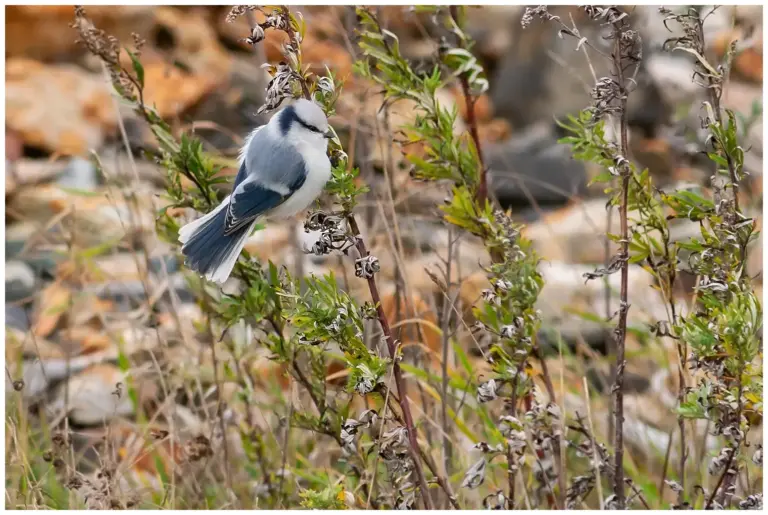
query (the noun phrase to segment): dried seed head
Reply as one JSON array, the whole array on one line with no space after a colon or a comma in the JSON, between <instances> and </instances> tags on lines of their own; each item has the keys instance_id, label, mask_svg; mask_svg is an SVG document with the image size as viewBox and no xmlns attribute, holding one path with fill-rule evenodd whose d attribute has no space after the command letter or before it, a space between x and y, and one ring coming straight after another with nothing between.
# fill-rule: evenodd
<instances>
[{"instance_id":1,"label":"dried seed head","mask_svg":"<svg viewBox=\"0 0 768 515\"><path fill-rule=\"evenodd\" d=\"M753 495L750 495L745 499L739 503L739 509L746 510L763 510L763 497L762 493L758 493Z\"/></svg>"},{"instance_id":2,"label":"dried seed head","mask_svg":"<svg viewBox=\"0 0 768 515\"><path fill-rule=\"evenodd\" d=\"M725 465L729 460L734 451L734 449L730 447L724 447L717 456L712 459L708 467L708 471L710 475L714 476L720 473L725 466Z\"/></svg>"},{"instance_id":3,"label":"dried seed head","mask_svg":"<svg viewBox=\"0 0 768 515\"><path fill-rule=\"evenodd\" d=\"M71 444L71 440L67 436L67 435L62 432L56 432L51 439L54 445L60 448L66 448Z\"/></svg>"},{"instance_id":4,"label":"dried seed head","mask_svg":"<svg viewBox=\"0 0 768 515\"><path fill-rule=\"evenodd\" d=\"M490 380L478 386L477 395L477 402L483 403L491 401L497 398L496 389L496 383L494 379L490 379Z\"/></svg>"},{"instance_id":5,"label":"dried seed head","mask_svg":"<svg viewBox=\"0 0 768 515\"><path fill-rule=\"evenodd\" d=\"M374 256L370 255L363 258L357 259L355 262L355 276L365 279L369 279L373 277L375 273L380 272L380 265L378 259Z\"/></svg>"},{"instance_id":6,"label":"dried seed head","mask_svg":"<svg viewBox=\"0 0 768 515\"><path fill-rule=\"evenodd\" d=\"M233 23L239 17L245 14L249 11L260 9L257 6L239 5L232 7L226 18L226 23Z\"/></svg>"},{"instance_id":7,"label":"dried seed head","mask_svg":"<svg viewBox=\"0 0 768 515\"><path fill-rule=\"evenodd\" d=\"M66 487L72 490L76 490L80 489L83 485L83 481L79 475L72 475L69 479L66 484Z\"/></svg>"},{"instance_id":8,"label":"dried seed head","mask_svg":"<svg viewBox=\"0 0 768 515\"><path fill-rule=\"evenodd\" d=\"M160 440L164 439L168 437L169 433L167 430L155 429L151 429L149 433L151 438L155 439L156 440Z\"/></svg>"},{"instance_id":9,"label":"dried seed head","mask_svg":"<svg viewBox=\"0 0 768 515\"><path fill-rule=\"evenodd\" d=\"M506 509L507 502L507 498L502 490L499 490L494 493L490 494L483 499L483 508L490 510L502 510Z\"/></svg>"},{"instance_id":10,"label":"dried seed head","mask_svg":"<svg viewBox=\"0 0 768 515\"><path fill-rule=\"evenodd\" d=\"M462 488L474 489L480 486L484 482L486 466L486 458L484 457L479 460L467 471L461 484Z\"/></svg>"},{"instance_id":11,"label":"dried seed head","mask_svg":"<svg viewBox=\"0 0 768 515\"><path fill-rule=\"evenodd\" d=\"M243 40L249 45L253 45L257 44L265 39L265 32L263 26L257 25L252 28L251 35Z\"/></svg>"},{"instance_id":12,"label":"dried seed head","mask_svg":"<svg viewBox=\"0 0 768 515\"><path fill-rule=\"evenodd\" d=\"M389 431L385 432L382 436L379 442L379 450L380 454L384 459L391 460L395 460L400 457L408 454L407 446L408 438L407 428L400 426L398 426Z\"/></svg>"},{"instance_id":13,"label":"dried seed head","mask_svg":"<svg viewBox=\"0 0 768 515\"><path fill-rule=\"evenodd\" d=\"M208 457L213 456L213 450L209 439L203 435L199 435L185 445L185 450L188 460L192 462L198 461Z\"/></svg>"},{"instance_id":14,"label":"dried seed head","mask_svg":"<svg viewBox=\"0 0 768 515\"><path fill-rule=\"evenodd\" d=\"M535 18L538 18L544 21L556 21L560 19L560 18L549 13L546 6L539 6L534 8L526 8L526 9L521 19L521 24L523 29L528 28Z\"/></svg>"}]
</instances>

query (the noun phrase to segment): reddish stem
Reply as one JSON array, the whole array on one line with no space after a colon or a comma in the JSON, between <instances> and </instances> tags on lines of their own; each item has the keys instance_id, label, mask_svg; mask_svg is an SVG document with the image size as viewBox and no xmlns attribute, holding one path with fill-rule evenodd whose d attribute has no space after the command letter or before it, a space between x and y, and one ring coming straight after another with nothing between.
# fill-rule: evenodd
<instances>
[{"instance_id":1,"label":"reddish stem","mask_svg":"<svg viewBox=\"0 0 768 515\"><path fill-rule=\"evenodd\" d=\"M406 385L403 379L396 346L388 320L381 304L381 299L375 278L372 274L367 280L372 300L376 306L378 319L385 337L390 356L393 362L393 373L398 394L398 401L401 409L409 440L411 454L418 480L425 509L432 509L431 499L419 456L420 449L418 444L416 430L414 425L407 395ZM347 218L351 230L356 240L356 247L362 258L369 255L354 216L350 214Z\"/></svg>"}]
</instances>

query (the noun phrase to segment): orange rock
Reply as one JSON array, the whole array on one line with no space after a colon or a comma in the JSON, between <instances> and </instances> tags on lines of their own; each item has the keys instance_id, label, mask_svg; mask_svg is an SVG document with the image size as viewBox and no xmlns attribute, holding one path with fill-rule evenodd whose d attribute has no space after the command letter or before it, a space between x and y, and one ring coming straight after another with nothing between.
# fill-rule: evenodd
<instances>
[{"instance_id":1,"label":"orange rock","mask_svg":"<svg viewBox=\"0 0 768 515\"><path fill-rule=\"evenodd\" d=\"M252 378L263 388L268 388L275 379L284 391L289 388L291 381L285 366L275 361L271 360L266 357L258 357L250 366L250 373Z\"/></svg>"},{"instance_id":2,"label":"orange rock","mask_svg":"<svg viewBox=\"0 0 768 515\"><path fill-rule=\"evenodd\" d=\"M394 335L405 345L414 345L425 344L437 357L442 353L440 334L436 315L427 302L419 294L414 294L407 300L401 297L397 303L393 292L382 297L381 305L390 324Z\"/></svg>"},{"instance_id":3,"label":"orange rock","mask_svg":"<svg viewBox=\"0 0 768 515\"><path fill-rule=\"evenodd\" d=\"M143 435L139 435L132 427L126 426L113 427L112 432L119 441L118 454L122 461L129 464L131 471L140 476L147 474L159 478L159 472L157 466L159 459L166 471L170 468L171 462L181 463L184 458L183 446L179 444L178 438L171 438L167 427L154 423Z\"/></svg>"},{"instance_id":4,"label":"orange rock","mask_svg":"<svg viewBox=\"0 0 768 515\"><path fill-rule=\"evenodd\" d=\"M475 100L474 107L475 118L478 123L482 123L490 121L493 116L493 106L489 96L487 94L483 94ZM464 121L468 121L468 110L465 96L464 95L460 86L456 86L453 91L458 109L460 115Z\"/></svg>"},{"instance_id":5,"label":"orange rock","mask_svg":"<svg viewBox=\"0 0 768 515\"><path fill-rule=\"evenodd\" d=\"M671 175L674 171L675 165L675 161L668 141L663 139L649 139L645 138L631 144L632 149L636 158L643 167L648 168L653 175L657 177L662 177Z\"/></svg>"},{"instance_id":6,"label":"orange rock","mask_svg":"<svg viewBox=\"0 0 768 515\"><path fill-rule=\"evenodd\" d=\"M349 77L352 73L352 58L347 50L339 44L326 40L319 40L308 35L302 45L302 59L304 64L311 66L311 70L317 74L324 74L326 66L336 75L342 79Z\"/></svg>"},{"instance_id":7,"label":"orange rock","mask_svg":"<svg viewBox=\"0 0 768 515\"><path fill-rule=\"evenodd\" d=\"M289 41L288 37L284 32L271 29L268 29L265 33L265 38L262 42L267 61L274 64L286 60L282 52L283 45ZM302 51L304 48L302 45Z\"/></svg>"},{"instance_id":8,"label":"orange rock","mask_svg":"<svg viewBox=\"0 0 768 515\"><path fill-rule=\"evenodd\" d=\"M47 61L60 60L67 55L85 53L85 47L77 42L77 32L69 26L74 20L74 8L70 5L19 5L6 7L6 59L22 57ZM131 42L131 32L143 33L150 27L155 8L148 6L125 6L86 6L86 13L96 26L115 36L124 43Z\"/></svg>"},{"instance_id":9,"label":"orange rock","mask_svg":"<svg viewBox=\"0 0 768 515\"><path fill-rule=\"evenodd\" d=\"M68 336L77 342L80 347L80 354L83 355L94 354L108 350L110 347L110 338L105 334L100 332L96 332L91 328L84 328L83 330L75 331L68 330Z\"/></svg>"},{"instance_id":10,"label":"orange rock","mask_svg":"<svg viewBox=\"0 0 768 515\"><path fill-rule=\"evenodd\" d=\"M755 39L752 45L740 51L735 55L733 63L733 71L742 77L756 83L762 83L763 77L762 32ZM721 33L712 44L718 58L722 58L725 54L730 46L731 42L735 40L741 42L745 41L745 34L743 28L734 28L733 30Z\"/></svg>"},{"instance_id":11,"label":"orange rock","mask_svg":"<svg viewBox=\"0 0 768 515\"><path fill-rule=\"evenodd\" d=\"M204 12L193 9L170 7L155 8L155 31L162 30L169 33L169 50L161 49L166 61L175 60L181 62L189 68L191 72L214 85L219 85L225 82L229 76L233 59L218 40L217 34L207 19Z\"/></svg>"},{"instance_id":12,"label":"orange rock","mask_svg":"<svg viewBox=\"0 0 768 515\"><path fill-rule=\"evenodd\" d=\"M42 291L40 297L40 303L35 317L34 334L39 337L47 337L55 330L61 318L67 311L71 298L71 291L59 282L53 283Z\"/></svg>"},{"instance_id":13,"label":"orange rock","mask_svg":"<svg viewBox=\"0 0 768 515\"><path fill-rule=\"evenodd\" d=\"M344 363L334 360L329 362L326 371L326 382L334 385L338 387L342 387L347 384L347 377L349 372Z\"/></svg>"},{"instance_id":14,"label":"orange rock","mask_svg":"<svg viewBox=\"0 0 768 515\"><path fill-rule=\"evenodd\" d=\"M512 133L512 126L506 119L494 119L478 127L478 134L481 142L488 142L492 143L504 141L510 137Z\"/></svg>"},{"instance_id":15,"label":"orange rock","mask_svg":"<svg viewBox=\"0 0 768 515\"><path fill-rule=\"evenodd\" d=\"M13 162L19 159L23 156L23 142L18 134L11 130L6 129L6 133L5 137L6 159Z\"/></svg>"},{"instance_id":16,"label":"orange rock","mask_svg":"<svg viewBox=\"0 0 768 515\"><path fill-rule=\"evenodd\" d=\"M762 83L763 77L763 67L762 40L758 46L746 49L735 58L734 64L734 68L737 73L746 78L757 83Z\"/></svg>"},{"instance_id":17,"label":"orange rock","mask_svg":"<svg viewBox=\"0 0 768 515\"><path fill-rule=\"evenodd\" d=\"M145 65L145 101L147 105L155 106L161 117L175 117L199 101L215 87L215 83L201 75L185 73L178 68L161 62Z\"/></svg>"},{"instance_id":18,"label":"orange rock","mask_svg":"<svg viewBox=\"0 0 768 515\"><path fill-rule=\"evenodd\" d=\"M66 155L84 155L89 150L100 146L105 136L114 130L116 123L116 116L109 90L102 76L86 72L72 65L48 65L28 59L12 58L6 62L6 126L17 133L25 144Z\"/></svg>"},{"instance_id":19,"label":"orange rock","mask_svg":"<svg viewBox=\"0 0 768 515\"><path fill-rule=\"evenodd\" d=\"M476 272L465 279L461 284L459 297L466 316L471 314L472 307L480 301L482 291L491 287L485 272Z\"/></svg>"}]
</instances>

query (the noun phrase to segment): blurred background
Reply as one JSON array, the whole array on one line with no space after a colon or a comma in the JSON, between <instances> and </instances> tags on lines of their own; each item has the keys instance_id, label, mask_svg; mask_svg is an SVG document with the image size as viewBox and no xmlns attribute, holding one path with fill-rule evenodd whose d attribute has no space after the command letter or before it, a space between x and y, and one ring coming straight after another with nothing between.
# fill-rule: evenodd
<instances>
[{"instance_id":1,"label":"blurred background","mask_svg":"<svg viewBox=\"0 0 768 515\"><path fill-rule=\"evenodd\" d=\"M130 375L139 393L138 401L152 414L168 409L169 402L191 433L209 423L205 395L200 405L182 397L164 398L164 378L180 389L195 377L207 389L211 383L210 335L195 324L203 318L173 248L155 237L154 217L163 204L164 170L143 153L155 147L152 133L113 94L101 63L77 43L72 6L7 6L6 11L6 192L6 391L22 383L20 410L43 408L45 426L72 425L82 455L104 436L109 421L119 449L128 449L135 436L135 401L113 393ZM486 71L491 88L476 105L492 195L518 219L544 261L541 268L546 284L539 303L544 321L541 337L555 357L550 365L558 378L561 370L574 403L583 402L582 377L588 377L595 391L607 395L610 371L604 357L607 331L599 320L607 311L604 286L597 280L585 285L582 274L605 262L605 229L619 225L600 188L587 185L600 171L573 159L555 122L589 105L593 78L609 74L606 62L587 60L572 38L559 38L556 26L536 21L526 29L521 27L522 6L467 8L468 30L476 41L475 51ZM246 16L227 24L228 7L171 7L89 6L86 10L95 25L133 49L134 33L146 41L141 51L147 86L146 103L155 105L177 134L193 130L222 167L222 175L235 176L237 151L246 133L269 118L255 113L264 102L268 78L261 64L280 62L282 39L270 30L263 45L254 48L241 41L251 32ZM437 220L436 207L446 195L439 186L412 182L396 142L396 127L413 119L412 105L396 104L383 116L379 91L353 74L355 13L352 7L297 7L309 27L302 48L305 62L320 73L327 67L346 81L332 123L372 191L364 205L365 234L382 263L381 282L389 308L394 315L395 263L402 265L413 317L437 321L440 304L424 271L446 254L447 230ZM689 54L662 51L662 43L671 36L655 6L636 6L631 21L644 40L644 61L629 106L631 154L662 189L691 183L706 188L713 168L705 156L699 115L705 91L691 81L694 62ZM636 460L658 473L674 427L675 379L669 372L676 359L670 348L646 345L642 324L665 316L648 274L632 269L630 325L639 329L629 337L627 439ZM762 96L763 78L762 7L723 6L704 25L710 53L718 61L733 38L740 42L722 105L737 112L747 153L742 208L759 219L762 208ZM342 258L307 256L300 248L312 244L297 221L271 224L250 238L246 248L254 255L308 274L334 270L351 275L349 289L363 302L369 296ZM383 7L378 10L384 26L398 35L404 56L427 67L436 52L430 21L406 7ZM467 239L457 262L461 300L470 305L483 287L477 264L485 259L482 247ZM599 45L601 30L575 8L559 7L550 10L566 21L571 15L584 36ZM748 272L762 288L761 239L750 253ZM459 88L445 88L440 101L466 114ZM262 378L279 377L266 356L254 356L253 366ZM156 463L131 462L129 472L149 479L157 475ZM567 366L555 355L563 342L575 358ZM229 336L248 343L251 329L244 327ZM683 278L680 297L689 297L692 278ZM698 228L683 226L674 238L690 237ZM422 338L431 349L438 338L427 330ZM402 242L397 253L392 241L393 223ZM402 341L419 339L402 331ZM467 130L461 118L455 130Z\"/></svg>"}]
</instances>

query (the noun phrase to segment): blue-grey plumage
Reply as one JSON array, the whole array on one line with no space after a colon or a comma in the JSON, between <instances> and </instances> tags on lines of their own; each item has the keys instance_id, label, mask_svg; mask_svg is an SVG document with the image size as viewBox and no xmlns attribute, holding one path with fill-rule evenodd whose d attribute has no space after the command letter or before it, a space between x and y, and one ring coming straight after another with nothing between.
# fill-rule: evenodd
<instances>
[{"instance_id":1,"label":"blue-grey plumage","mask_svg":"<svg viewBox=\"0 0 768 515\"><path fill-rule=\"evenodd\" d=\"M214 282L223 283L229 276L251 230L259 219L290 217L309 206L321 192L330 177L330 162L327 156L327 141L333 133L322 110L315 104L307 100L298 100L272 117L268 124L253 131L244 144L240 156L240 167L231 194L213 211L181 228L179 236L186 265Z\"/></svg>"}]
</instances>

